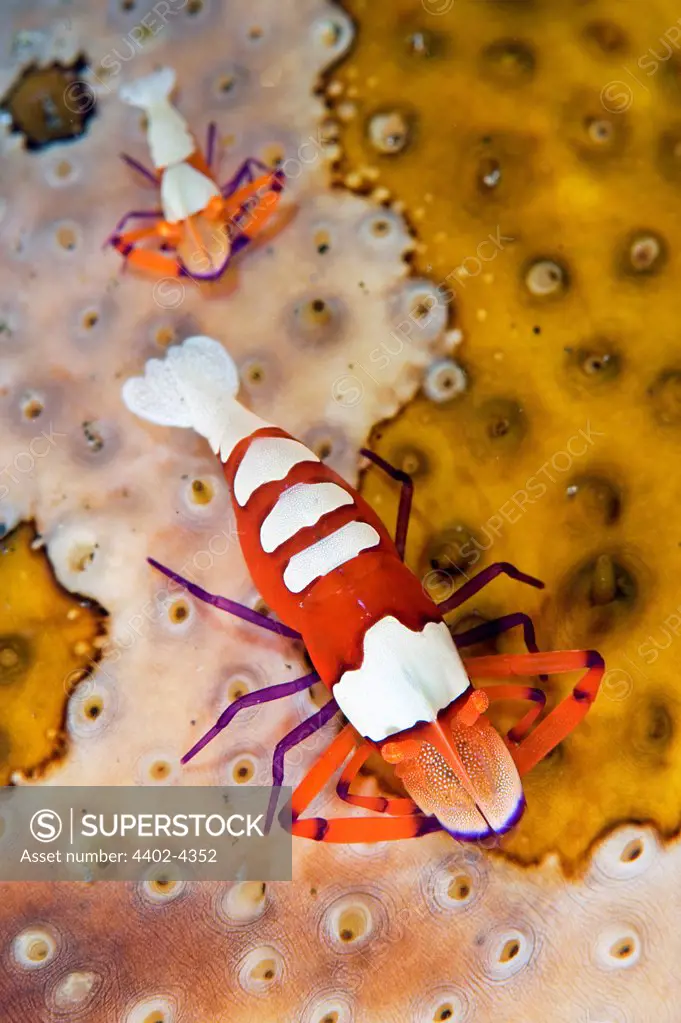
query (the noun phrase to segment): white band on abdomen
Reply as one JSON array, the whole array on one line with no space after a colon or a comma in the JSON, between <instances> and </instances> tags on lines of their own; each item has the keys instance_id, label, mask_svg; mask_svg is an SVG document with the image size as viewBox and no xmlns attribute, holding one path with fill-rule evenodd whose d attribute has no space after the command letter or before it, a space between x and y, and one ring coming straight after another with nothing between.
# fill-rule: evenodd
<instances>
[{"instance_id":1,"label":"white band on abdomen","mask_svg":"<svg viewBox=\"0 0 681 1023\"><path fill-rule=\"evenodd\" d=\"M362 521L352 521L292 557L284 572L283 579L286 586L292 593L299 593L317 578L325 575L351 560L362 552L375 546L380 542L380 535L374 527Z\"/></svg>"},{"instance_id":2,"label":"white band on abdomen","mask_svg":"<svg viewBox=\"0 0 681 1023\"><path fill-rule=\"evenodd\" d=\"M354 503L352 496L338 484L331 482L303 483L294 485L283 492L263 522L260 531L260 540L263 551L271 553L301 530L317 523L322 517L343 506Z\"/></svg>"},{"instance_id":3,"label":"white band on abdomen","mask_svg":"<svg viewBox=\"0 0 681 1023\"><path fill-rule=\"evenodd\" d=\"M238 504L243 507L258 488L266 483L283 479L296 464L306 462L319 462L320 458L298 441L283 437L256 437L247 449L237 470L234 480L234 495Z\"/></svg>"}]
</instances>

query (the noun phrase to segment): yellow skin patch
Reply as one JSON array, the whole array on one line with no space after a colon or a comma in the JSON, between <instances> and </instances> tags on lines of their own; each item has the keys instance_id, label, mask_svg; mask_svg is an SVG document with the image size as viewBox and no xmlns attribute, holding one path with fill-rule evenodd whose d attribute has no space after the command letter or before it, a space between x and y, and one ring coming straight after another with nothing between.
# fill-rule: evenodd
<instances>
[{"instance_id":1,"label":"yellow skin patch","mask_svg":"<svg viewBox=\"0 0 681 1023\"><path fill-rule=\"evenodd\" d=\"M101 634L102 615L67 592L56 582L44 551L30 548L36 534L31 526L22 525L0 541L0 784L7 784L15 770L31 775L59 755L64 743L63 726L67 700L98 656L98 638ZM91 714L98 713L94 703Z\"/></svg>"},{"instance_id":2,"label":"yellow skin patch","mask_svg":"<svg viewBox=\"0 0 681 1023\"><path fill-rule=\"evenodd\" d=\"M399 0L389 8L353 0L345 5L362 27L350 60L336 70L327 90L341 126L339 177L347 186L401 202L418 235L416 271L431 276L465 341L454 355L466 372L466 388L435 380L444 403L418 398L394 421L375 430L373 443L380 456L414 474L416 489L406 560L443 600L453 586L492 562L507 560L547 582L543 593L500 578L471 603L484 619L520 609L533 615L542 649L597 647L609 669L589 718L525 782L528 810L502 847L525 863L557 848L569 867L602 831L624 819L654 820L667 835L678 829L681 798L678 667L681 644L681 541L676 512L681 410L681 367L677 341L681 164L680 85L681 37L674 47L678 12L671 3L610 5L608 16L580 4L562 12L535 4L414 4ZM410 321L395 324L384 351L368 351L352 372L379 375L399 345L419 344L419 310ZM398 488L373 468L364 475L363 494L388 522L394 521ZM571 677L546 682L550 710L576 680ZM503 637L498 650L521 650L520 640ZM525 711L519 706L504 714L507 727Z\"/></svg>"}]
</instances>

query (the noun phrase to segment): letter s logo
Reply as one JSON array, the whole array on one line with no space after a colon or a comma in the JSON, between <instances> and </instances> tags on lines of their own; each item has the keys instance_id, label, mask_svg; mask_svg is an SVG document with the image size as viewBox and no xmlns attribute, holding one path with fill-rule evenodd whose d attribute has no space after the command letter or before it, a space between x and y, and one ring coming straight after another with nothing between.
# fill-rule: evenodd
<instances>
[{"instance_id":1,"label":"letter s logo","mask_svg":"<svg viewBox=\"0 0 681 1023\"><path fill-rule=\"evenodd\" d=\"M62 823L61 819L57 813L49 809L45 809L34 813L29 824L31 833L36 840L43 843L51 842L57 839L61 833L62 829Z\"/></svg>"}]
</instances>

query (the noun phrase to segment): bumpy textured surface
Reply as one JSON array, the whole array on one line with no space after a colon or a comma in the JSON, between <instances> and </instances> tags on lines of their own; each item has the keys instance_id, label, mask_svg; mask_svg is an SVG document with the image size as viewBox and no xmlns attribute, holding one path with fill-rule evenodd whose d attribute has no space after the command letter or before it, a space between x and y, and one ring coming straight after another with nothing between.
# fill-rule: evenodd
<instances>
[{"instance_id":1,"label":"bumpy textured surface","mask_svg":"<svg viewBox=\"0 0 681 1023\"><path fill-rule=\"evenodd\" d=\"M219 335L235 355L253 408L311 443L351 479L356 470L356 452L373 423L394 413L415 392L423 366L440 357L425 379L429 395L454 394L467 385L456 365L444 359L459 339L446 325L446 304L433 305L436 284L471 251L463 242L454 262L429 282L407 277L403 257L413 245L397 213L326 187L323 154L334 156L334 131L311 92L317 72L344 52L352 36L343 13L320 2L169 2L143 26L138 2L43 4L18 0L3 7L0 95L32 64L71 63L85 52L98 109L78 141L29 153L7 124L0 199L3 296L0 323L0 512L5 529L34 516L63 585L100 602L111 613L104 661L67 701L67 757L46 783L208 784L267 779L274 740L312 711L317 693L250 714L184 772L178 758L227 703L241 692L304 673L301 651L274 636L264 636L168 589L143 563L150 552L207 587L254 604L258 600L242 566L224 487L203 443L184 433L145 426L124 412L119 383L166 345L198 331ZM672 1021L679 858L645 828L623 827L599 847L580 881L566 881L554 860L527 871L440 836L389 846L335 848L296 842L294 884L229 886L5 885L0 893L0 999L4 1023L252 1023L423 1023L528 1019L573 1023ZM179 104L201 135L211 117L220 125L226 175L247 155L290 157L287 215L268 241L250 252L218 286L180 290L119 273L118 256L99 247L125 209L155 206L157 197L116 160L120 149L146 160L142 123L115 98L120 82L166 62L179 69ZM476 325L526 301L508 280L487 302L460 303L472 399L497 373L494 353L522 358L489 409L465 422L480 458L446 480L496 493L484 460L507 472L491 443L513 452L516 407L550 409L556 397L534 367L547 350L544 334L518 337L482 332L475 352ZM573 35L528 15L529 4L461 4L457 55L441 78L430 115L442 117L444 90L459 81L459 112L483 102L468 86L478 39L534 32L546 66ZM451 165L459 129L448 128L450 146L422 160L414 179L451 183L437 216L450 235L468 239L460 210L462 171ZM665 335L648 327L644 342L632 331L617 384L637 395L668 361L648 362ZM442 483L418 493L411 557L416 565L429 536L441 528ZM613 517L609 488L590 486L574 495L584 545L593 534L590 516ZM396 84L392 55L366 10L362 15L375 58L369 77ZM516 100L498 89L484 106L496 124L513 125ZM641 309L663 308L665 277L648 276L621 287L663 289L636 299ZM399 146L401 123L388 108L373 132L380 146ZM328 730L288 762L294 783L330 737ZM418 471L427 436L412 427L402 459ZM561 244L548 213L535 242L544 258ZM656 388L663 423L675 416L674 379ZM646 414L632 400L613 429L638 428ZM568 49L563 71L583 67L593 41ZM499 585L490 612L519 606L520 595ZM560 176L546 181L542 210L555 210ZM574 401L601 375L575 372ZM547 412L531 433L541 466ZM611 358L594 400L607 411ZM649 512L650 545L665 527L655 505ZM446 423L447 409L430 403L417 412ZM609 567L600 561L596 592L608 594ZM518 188L532 193L524 161L515 165ZM547 557L528 564L513 544L513 558L545 575ZM430 4L426 27L436 30L443 4ZM604 83L623 76L593 57ZM330 791L318 800L319 813L338 810ZM381 199L375 158L365 178ZM540 87L529 104L549 121ZM339 113L354 133L351 95ZM670 242L674 206L670 200L663 229ZM664 150L668 177L674 176L673 145ZM585 426L581 414L560 444ZM605 758L595 752L589 784ZM450 457L433 441L430 458ZM519 209L512 230L527 230ZM589 265L602 286L603 265ZM552 312L554 330L568 318ZM665 735L663 714L653 734Z\"/></svg>"},{"instance_id":2,"label":"bumpy textured surface","mask_svg":"<svg viewBox=\"0 0 681 1023\"><path fill-rule=\"evenodd\" d=\"M579 890L565 880L555 863L528 874L509 864L489 862L479 850L441 844L401 843L340 853L319 845L301 859L299 878L293 885L174 888L159 892L148 887L82 886L76 899L71 886L9 887L0 906L6 988L13 993L3 1006L7 1022L77 1020L100 1023L368 1023L496 1023L500 1020L550 1020L556 1023L674 1023L676 989L673 929L681 904L677 886L669 886L670 875L680 874L679 849L663 855L649 829L628 828L602 845Z\"/></svg>"},{"instance_id":3,"label":"bumpy textured surface","mask_svg":"<svg viewBox=\"0 0 681 1023\"><path fill-rule=\"evenodd\" d=\"M681 626L678 591L681 551L675 508L681 420L681 374L674 327L679 257L675 240L681 225L678 117L681 30L673 4L539 3L396 3L389 9L354 0L348 6L362 26L357 46L328 89L342 127L340 177L357 188L363 167L372 171L372 183L403 203L418 232L417 268L429 272L466 337L459 355L470 386L457 395L456 367L434 369L426 383L427 395L375 435L377 451L388 460L414 471L417 490L408 552L410 563L442 597L474 571L494 561L509 560L547 581L544 593L499 580L475 601L473 611L486 618L519 607L534 615L541 648L598 647L608 668L599 700L583 726L527 780L529 811L504 847L525 861L557 848L573 863L604 828L625 819L655 820L668 835L678 829L681 800L677 643ZM364 479L369 500L388 514L396 492L372 471ZM552 701L568 692L568 679L548 683Z\"/></svg>"}]
</instances>

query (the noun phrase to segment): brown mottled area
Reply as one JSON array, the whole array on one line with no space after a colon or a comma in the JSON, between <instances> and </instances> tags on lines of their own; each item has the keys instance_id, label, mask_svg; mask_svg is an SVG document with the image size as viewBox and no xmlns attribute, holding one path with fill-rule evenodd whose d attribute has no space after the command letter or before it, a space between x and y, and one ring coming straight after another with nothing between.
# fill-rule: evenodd
<instances>
[{"instance_id":1,"label":"brown mottled area","mask_svg":"<svg viewBox=\"0 0 681 1023\"><path fill-rule=\"evenodd\" d=\"M93 92L81 80L80 73L87 65L87 60L80 58L67 67L57 62L48 68L30 66L0 101L0 109L4 110L12 117L12 130L23 133L28 148L35 149L56 141L63 141L77 137L85 130L88 121L95 111L95 100Z\"/></svg>"},{"instance_id":2,"label":"brown mottled area","mask_svg":"<svg viewBox=\"0 0 681 1023\"><path fill-rule=\"evenodd\" d=\"M44 549L36 543L35 528L24 524L0 540L0 784L7 784L14 773L32 776L63 751L67 700L79 686L78 699L87 715L95 718L99 712L97 701L85 691L89 672L99 658L103 627L103 613L91 603L66 592L55 580Z\"/></svg>"},{"instance_id":3,"label":"brown mottled area","mask_svg":"<svg viewBox=\"0 0 681 1023\"><path fill-rule=\"evenodd\" d=\"M413 473L417 489L407 559L441 599L466 577L493 561L508 560L547 582L543 593L500 579L464 610L471 622L520 608L533 615L542 649L596 647L604 654L608 670L597 703L585 723L527 779L528 812L504 848L526 862L556 848L573 865L602 830L623 819L655 820L667 836L679 829L681 800L678 675L680 538L676 515L681 422L681 364L675 329L679 263L681 137L678 110L681 57L678 11L672 3L396 3L389 8L353 0L346 6L362 27L356 48L327 87L341 129L338 178L352 188L399 200L418 235L415 264L438 284L441 302L464 333L456 358L434 365L425 377L423 397L373 436L379 454ZM397 490L372 469L364 477L364 493L386 517L393 517ZM552 678L547 686L552 706L567 693L575 678ZM418 342L419 330L410 328L408 338L395 331L389 344Z\"/></svg>"}]
</instances>

